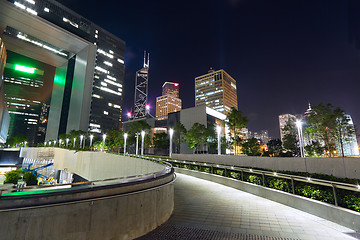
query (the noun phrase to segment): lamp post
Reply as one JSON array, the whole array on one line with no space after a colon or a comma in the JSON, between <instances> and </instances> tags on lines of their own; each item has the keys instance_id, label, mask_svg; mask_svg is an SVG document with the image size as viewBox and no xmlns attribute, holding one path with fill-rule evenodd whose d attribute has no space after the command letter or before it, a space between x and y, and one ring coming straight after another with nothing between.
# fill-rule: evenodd
<instances>
[{"instance_id":1,"label":"lamp post","mask_svg":"<svg viewBox=\"0 0 360 240\"><path fill-rule=\"evenodd\" d=\"M138 139L139 133L136 133L136 155L138 155Z\"/></svg>"},{"instance_id":2,"label":"lamp post","mask_svg":"<svg viewBox=\"0 0 360 240\"><path fill-rule=\"evenodd\" d=\"M172 155L172 139L174 131L171 127L169 130L170 143L169 150L169 157L173 156Z\"/></svg>"},{"instance_id":3,"label":"lamp post","mask_svg":"<svg viewBox=\"0 0 360 240\"><path fill-rule=\"evenodd\" d=\"M45 148L47 143L47 142L45 140L44 145Z\"/></svg>"},{"instance_id":4,"label":"lamp post","mask_svg":"<svg viewBox=\"0 0 360 240\"><path fill-rule=\"evenodd\" d=\"M66 140L66 147L68 147L69 139L68 137Z\"/></svg>"},{"instance_id":5,"label":"lamp post","mask_svg":"<svg viewBox=\"0 0 360 240\"><path fill-rule=\"evenodd\" d=\"M103 134L103 139L102 152L104 152L105 143L106 135L107 134Z\"/></svg>"},{"instance_id":6,"label":"lamp post","mask_svg":"<svg viewBox=\"0 0 360 240\"><path fill-rule=\"evenodd\" d=\"M72 139L74 140L73 143L73 148L75 148L76 142L76 138Z\"/></svg>"},{"instance_id":7,"label":"lamp post","mask_svg":"<svg viewBox=\"0 0 360 240\"><path fill-rule=\"evenodd\" d=\"M61 145L62 139L59 139L59 147L61 147Z\"/></svg>"},{"instance_id":8,"label":"lamp post","mask_svg":"<svg viewBox=\"0 0 360 240\"><path fill-rule=\"evenodd\" d=\"M218 155L221 155L221 130L222 130L220 125L217 125L217 131L218 145Z\"/></svg>"},{"instance_id":9,"label":"lamp post","mask_svg":"<svg viewBox=\"0 0 360 240\"><path fill-rule=\"evenodd\" d=\"M81 135L80 138L80 148L82 148L83 137L85 136Z\"/></svg>"},{"instance_id":10,"label":"lamp post","mask_svg":"<svg viewBox=\"0 0 360 240\"><path fill-rule=\"evenodd\" d=\"M26 142L25 140L24 145L26 148L27 141Z\"/></svg>"},{"instance_id":11,"label":"lamp post","mask_svg":"<svg viewBox=\"0 0 360 240\"><path fill-rule=\"evenodd\" d=\"M145 131L142 131L141 134L142 138L141 149L141 155L144 155L144 141Z\"/></svg>"},{"instance_id":12,"label":"lamp post","mask_svg":"<svg viewBox=\"0 0 360 240\"><path fill-rule=\"evenodd\" d=\"M302 158L305 157L304 146L302 131L302 122L301 120L297 120L296 122L297 130L298 130L299 142L300 154Z\"/></svg>"},{"instance_id":13,"label":"lamp post","mask_svg":"<svg viewBox=\"0 0 360 240\"><path fill-rule=\"evenodd\" d=\"M126 153L126 142L128 134L126 133L124 133L124 156Z\"/></svg>"},{"instance_id":14,"label":"lamp post","mask_svg":"<svg viewBox=\"0 0 360 240\"><path fill-rule=\"evenodd\" d=\"M58 141L54 140L54 148L56 146L56 142Z\"/></svg>"},{"instance_id":15,"label":"lamp post","mask_svg":"<svg viewBox=\"0 0 360 240\"><path fill-rule=\"evenodd\" d=\"M94 135L90 135L90 143L89 147L91 147L92 146L93 136Z\"/></svg>"}]
</instances>

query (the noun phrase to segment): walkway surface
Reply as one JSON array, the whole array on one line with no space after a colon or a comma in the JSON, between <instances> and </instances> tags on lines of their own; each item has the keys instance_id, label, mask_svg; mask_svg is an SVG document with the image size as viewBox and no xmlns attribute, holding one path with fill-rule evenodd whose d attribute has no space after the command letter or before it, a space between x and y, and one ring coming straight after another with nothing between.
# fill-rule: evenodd
<instances>
[{"instance_id":1,"label":"walkway surface","mask_svg":"<svg viewBox=\"0 0 360 240\"><path fill-rule=\"evenodd\" d=\"M177 179L174 184L175 196L175 209L169 221L140 239L237 239L256 239L260 240L281 239L328 240L334 239L339 240L355 240L347 234L354 234L353 230L301 211L270 200L265 199L251 194L215 183L182 174L177 174Z\"/></svg>"}]
</instances>

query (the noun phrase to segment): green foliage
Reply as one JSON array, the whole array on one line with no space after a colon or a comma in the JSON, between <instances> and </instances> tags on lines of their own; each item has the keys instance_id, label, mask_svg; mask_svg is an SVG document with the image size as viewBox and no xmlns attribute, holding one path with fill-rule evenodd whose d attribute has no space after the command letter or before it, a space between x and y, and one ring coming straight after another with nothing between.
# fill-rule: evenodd
<instances>
[{"instance_id":1,"label":"green foliage","mask_svg":"<svg viewBox=\"0 0 360 240\"><path fill-rule=\"evenodd\" d=\"M227 121L225 121L225 124L229 127L230 131L230 136L232 139L235 146L235 150L237 149L236 147L240 145L241 139L239 138L240 132L240 130L245 127L248 123L248 121L247 117L242 114L242 112L237 110L236 108L232 107L230 112L227 115Z\"/></svg>"},{"instance_id":2,"label":"green foliage","mask_svg":"<svg viewBox=\"0 0 360 240\"><path fill-rule=\"evenodd\" d=\"M268 176L266 183L267 181L266 185L271 188L287 192L291 192L292 191L291 186L291 182L288 181L288 180L276 178L269 178Z\"/></svg>"},{"instance_id":3,"label":"green foliage","mask_svg":"<svg viewBox=\"0 0 360 240\"><path fill-rule=\"evenodd\" d=\"M7 137L6 145L10 145L10 147L16 147L18 144L18 147L21 143L22 145L26 140L27 142L27 137L23 135L17 135L19 136L15 136L8 138Z\"/></svg>"},{"instance_id":4,"label":"green foliage","mask_svg":"<svg viewBox=\"0 0 360 240\"><path fill-rule=\"evenodd\" d=\"M324 202L331 203L333 204L334 203L334 199L332 191L319 186L310 185L306 185L302 183L298 183L298 184L295 188L295 192L300 195L305 197L317 200Z\"/></svg>"},{"instance_id":5,"label":"green foliage","mask_svg":"<svg viewBox=\"0 0 360 240\"><path fill-rule=\"evenodd\" d=\"M179 151L178 147L181 143L185 141L184 136L185 136L187 131L183 124L181 122L177 122L174 127L174 133L173 140L176 147L176 150L174 151L179 152L180 150Z\"/></svg>"},{"instance_id":6,"label":"green foliage","mask_svg":"<svg viewBox=\"0 0 360 240\"><path fill-rule=\"evenodd\" d=\"M230 171L229 176L232 178L240 180L241 178L241 173L233 171Z\"/></svg>"},{"instance_id":7,"label":"green foliage","mask_svg":"<svg viewBox=\"0 0 360 240\"><path fill-rule=\"evenodd\" d=\"M247 182L249 182L254 184L261 185L262 183L262 177L255 175L250 175L246 178L245 178Z\"/></svg>"},{"instance_id":8,"label":"green foliage","mask_svg":"<svg viewBox=\"0 0 360 240\"><path fill-rule=\"evenodd\" d=\"M341 200L343 206L349 209L351 209L360 212L360 198L359 196L349 195L345 195Z\"/></svg>"},{"instance_id":9,"label":"green foliage","mask_svg":"<svg viewBox=\"0 0 360 240\"><path fill-rule=\"evenodd\" d=\"M23 178L27 185L37 185L37 178L30 170L29 172L25 172L23 176Z\"/></svg>"},{"instance_id":10,"label":"green foliage","mask_svg":"<svg viewBox=\"0 0 360 240\"><path fill-rule=\"evenodd\" d=\"M251 138L253 139L250 139L241 144L241 149L243 153L249 156L259 156L261 155L261 151L260 144L259 140L255 138Z\"/></svg>"},{"instance_id":11,"label":"green foliage","mask_svg":"<svg viewBox=\"0 0 360 240\"><path fill-rule=\"evenodd\" d=\"M162 133L155 133L153 139L153 143L155 148L160 149L165 149L169 148L169 139L167 138L167 134L164 132L160 132Z\"/></svg>"},{"instance_id":12,"label":"green foliage","mask_svg":"<svg viewBox=\"0 0 360 240\"><path fill-rule=\"evenodd\" d=\"M10 183L17 184L20 177L20 175L18 171L14 170L13 171L7 172L5 175L5 179L4 184L6 183Z\"/></svg>"},{"instance_id":13,"label":"green foliage","mask_svg":"<svg viewBox=\"0 0 360 240\"><path fill-rule=\"evenodd\" d=\"M305 156L308 157L319 157L323 156L324 152L324 147L322 147L320 143L317 141L312 141L312 143L311 144L304 147L305 151Z\"/></svg>"},{"instance_id":14,"label":"green foliage","mask_svg":"<svg viewBox=\"0 0 360 240\"><path fill-rule=\"evenodd\" d=\"M295 124L295 118L289 118L289 119L286 124L283 128L282 131L285 133L283 137L283 148L289 152L292 154L290 155L299 155L300 151L298 146L298 142L297 131Z\"/></svg>"},{"instance_id":15,"label":"green foliage","mask_svg":"<svg viewBox=\"0 0 360 240\"><path fill-rule=\"evenodd\" d=\"M340 143L342 154L344 157L343 149L343 145L344 141L347 141L349 136L354 133L355 130L353 128L349 123L350 119L346 116L344 111L336 106L336 108L329 103L325 105L321 103L319 105L315 106L309 114L307 120L308 120L308 124L306 128L306 131L310 136L318 138L324 142L325 146L325 151L331 156L334 151L336 150L335 145L336 141Z\"/></svg>"},{"instance_id":16,"label":"green foliage","mask_svg":"<svg viewBox=\"0 0 360 240\"><path fill-rule=\"evenodd\" d=\"M105 134L107 135L106 140L106 144L108 147L110 151L120 153L120 149L123 147L124 143L124 134L122 130L110 130Z\"/></svg>"},{"instance_id":17,"label":"green foliage","mask_svg":"<svg viewBox=\"0 0 360 240\"><path fill-rule=\"evenodd\" d=\"M276 156L279 156L282 151L282 143L280 139L271 139L267 144L269 154Z\"/></svg>"},{"instance_id":18,"label":"green foliage","mask_svg":"<svg viewBox=\"0 0 360 240\"><path fill-rule=\"evenodd\" d=\"M150 130L151 128L151 127L146 121L142 120L138 121L133 121L133 122L129 124L129 129L127 133L128 133L127 143L128 145L132 145L136 143L136 135L140 136L139 137L139 144L141 141L141 132L144 131L146 132ZM147 146L150 142L150 139L148 134L146 134L145 139L145 143Z\"/></svg>"},{"instance_id":19,"label":"green foliage","mask_svg":"<svg viewBox=\"0 0 360 240\"><path fill-rule=\"evenodd\" d=\"M207 140L208 134L207 128L202 124L198 123L194 123L192 127L188 130L184 137L190 148L194 149L194 151L198 149L201 144L205 144Z\"/></svg>"}]
</instances>

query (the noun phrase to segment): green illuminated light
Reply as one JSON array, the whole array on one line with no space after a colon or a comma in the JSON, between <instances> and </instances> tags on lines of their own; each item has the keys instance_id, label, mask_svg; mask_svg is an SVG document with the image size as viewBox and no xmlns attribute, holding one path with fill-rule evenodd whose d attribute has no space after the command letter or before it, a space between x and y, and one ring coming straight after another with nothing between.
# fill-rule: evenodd
<instances>
[{"instance_id":1,"label":"green illuminated light","mask_svg":"<svg viewBox=\"0 0 360 240\"><path fill-rule=\"evenodd\" d=\"M35 72L36 68L29 67L18 65L16 63L15 68L15 70L18 71L24 72L32 74L36 73Z\"/></svg>"}]
</instances>

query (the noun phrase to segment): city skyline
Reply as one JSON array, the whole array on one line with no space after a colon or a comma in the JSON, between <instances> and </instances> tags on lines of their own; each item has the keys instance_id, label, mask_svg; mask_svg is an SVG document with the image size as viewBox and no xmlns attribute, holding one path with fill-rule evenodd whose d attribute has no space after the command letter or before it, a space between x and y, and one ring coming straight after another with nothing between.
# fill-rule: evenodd
<instances>
[{"instance_id":1,"label":"city skyline","mask_svg":"<svg viewBox=\"0 0 360 240\"><path fill-rule=\"evenodd\" d=\"M360 74L360 51L353 42L358 41L358 19L351 10L359 6L355 1L303 1L299 3L284 1L277 1L271 3L264 1L199 1L190 5L158 2L151 5L137 1L121 3L121 13L116 21L112 18L117 10L115 0L95 7L82 8L87 1L75 1L62 0L63 3L128 42L125 56L126 68L124 99L124 112L130 111L132 104L135 74L145 49L150 51L152 64L149 75L149 102L154 114L156 97L160 95L160 87L164 81L173 81L192 90L194 86L193 79L211 68L226 70L237 82L239 108L249 119L249 129L255 130L268 129L270 136L279 138L278 115L285 113L302 113L306 111L308 102L315 106L321 102L330 103L343 109L352 116L356 126L360 119L360 113L356 106L360 99L356 91ZM194 96L192 91L183 91L180 96L183 101L183 108L194 107ZM207 15L213 16L210 20Z\"/></svg>"}]
</instances>

